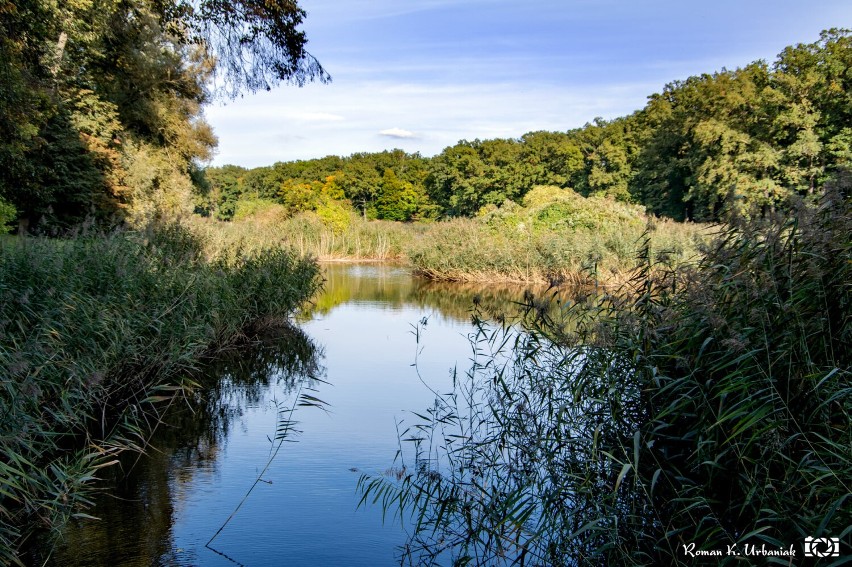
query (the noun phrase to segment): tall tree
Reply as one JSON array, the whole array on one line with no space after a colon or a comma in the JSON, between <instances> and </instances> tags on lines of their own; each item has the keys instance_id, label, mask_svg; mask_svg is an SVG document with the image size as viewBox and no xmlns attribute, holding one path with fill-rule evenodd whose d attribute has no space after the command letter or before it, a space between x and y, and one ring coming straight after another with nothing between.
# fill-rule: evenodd
<instances>
[{"instance_id":1,"label":"tall tree","mask_svg":"<svg viewBox=\"0 0 852 567\"><path fill-rule=\"evenodd\" d=\"M163 215L185 214L192 210L191 192L200 161L207 159L216 141L200 110L210 96L207 87L212 78L218 92L231 96L285 82L328 81L328 75L305 49L306 37L299 28L305 14L295 1L237 0L66 0L60 3L37 0L0 0L0 170L0 200L12 204L25 222L70 224L88 215L132 217L141 222Z\"/></svg>"}]
</instances>

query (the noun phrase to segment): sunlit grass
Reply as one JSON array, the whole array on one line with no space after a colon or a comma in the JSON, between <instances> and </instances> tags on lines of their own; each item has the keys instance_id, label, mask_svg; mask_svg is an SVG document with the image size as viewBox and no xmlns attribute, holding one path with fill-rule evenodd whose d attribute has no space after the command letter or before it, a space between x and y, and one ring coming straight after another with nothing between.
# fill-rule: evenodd
<instances>
[{"instance_id":1,"label":"sunlit grass","mask_svg":"<svg viewBox=\"0 0 852 567\"><path fill-rule=\"evenodd\" d=\"M548 283L555 282L587 283L592 279L609 284L623 283L633 265L643 232L649 231L653 256L665 257L667 263L680 263L696 257L700 243L707 240L708 230L706 226L653 218L645 214L642 208L600 198L586 199L566 190L541 186L531 191L525 208L511 203L485 211L476 219L457 219L427 223L402 223L386 221L367 221L353 214L342 222L329 223L314 213L304 213L288 218L279 215L259 214L228 223L196 218L189 225L206 239L213 254L239 246L247 250L282 247L323 260L393 261L408 265L416 274L430 279L447 281Z\"/></svg>"}]
</instances>

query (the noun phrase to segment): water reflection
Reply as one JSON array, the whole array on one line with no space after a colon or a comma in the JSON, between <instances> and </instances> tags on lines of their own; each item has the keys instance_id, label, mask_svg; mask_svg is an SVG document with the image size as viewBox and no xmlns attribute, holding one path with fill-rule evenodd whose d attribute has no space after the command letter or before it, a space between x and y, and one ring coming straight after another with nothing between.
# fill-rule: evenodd
<instances>
[{"instance_id":1,"label":"water reflection","mask_svg":"<svg viewBox=\"0 0 852 567\"><path fill-rule=\"evenodd\" d=\"M324 292L302 317L307 320L319 314L327 313L339 305L350 303L372 306L379 309L398 309L404 306L417 307L437 312L444 316L460 321L469 321L474 304L478 304L483 315L498 317L516 312L516 303L521 301L526 291L530 290L536 293L546 293L546 288L539 286L527 286L508 284L486 284L447 282L439 282L413 277L406 269L378 264L355 265L339 264L328 264L323 267L327 285Z\"/></svg>"},{"instance_id":2,"label":"water reflection","mask_svg":"<svg viewBox=\"0 0 852 567\"><path fill-rule=\"evenodd\" d=\"M235 349L210 369L203 392L173 405L152 437L152 446L142 458L127 454L90 512L102 520L73 522L50 557L44 549L28 558L31 564L81 565L234 565L232 561L204 547L239 504L271 455L279 419L278 408L292 403L300 388L315 387L314 395L329 404L330 413L299 407L295 416L302 432L287 444L239 512L215 540L216 549L244 565L394 565L394 549L406 541L406 532L398 523L384 522L379 507L357 508L356 482L361 473L381 474L392 461L398 446L396 427L406 427L407 411L430 404L434 391L448 391L453 366L466 367L470 354L470 316L475 300L486 314L515 311L513 302L522 299L523 288L443 285L417 280L400 268L375 265L326 265L326 287L311 309L300 316L300 329L290 329L259 344ZM420 343L411 335L415 325L420 329ZM419 368L411 368L416 356Z\"/></svg>"},{"instance_id":3,"label":"water reflection","mask_svg":"<svg viewBox=\"0 0 852 567\"><path fill-rule=\"evenodd\" d=\"M184 504L187 494L185 488L209 483L217 474L216 467L234 427L239 427L246 409L260 406L273 389L277 396L292 396L300 385L309 385L323 376L322 351L306 333L296 327L287 327L265 337L259 342L224 352L200 379L203 387L192 396L175 401L164 414L144 455L124 454L119 465L109 469L104 488L96 497L92 512L99 520L74 520L57 541L32 551L28 559L29 564L80 565L153 565L198 564L195 552L176 547L172 529L175 522L175 512Z\"/></svg>"}]
</instances>

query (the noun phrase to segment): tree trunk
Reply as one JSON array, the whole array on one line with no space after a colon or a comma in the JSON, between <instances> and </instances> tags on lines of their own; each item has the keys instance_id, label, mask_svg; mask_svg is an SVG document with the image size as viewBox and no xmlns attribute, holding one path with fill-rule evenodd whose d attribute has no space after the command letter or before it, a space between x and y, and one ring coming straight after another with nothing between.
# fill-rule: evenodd
<instances>
[{"instance_id":1,"label":"tree trunk","mask_svg":"<svg viewBox=\"0 0 852 567\"><path fill-rule=\"evenodd\" d=\"M62 31L59 36L54 55L54 62L51 71L51 73L55 79L61 67L61 63L64 53L65 46L66 46L68 37L66 32Z\"/></svg>"}]
</instances>

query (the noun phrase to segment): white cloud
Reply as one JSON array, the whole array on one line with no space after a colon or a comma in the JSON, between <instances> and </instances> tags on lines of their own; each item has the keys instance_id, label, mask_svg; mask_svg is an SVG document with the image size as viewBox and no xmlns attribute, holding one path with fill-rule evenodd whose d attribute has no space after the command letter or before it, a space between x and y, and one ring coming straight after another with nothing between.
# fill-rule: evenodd
<instances>
[{"instance_id":1,"label":"white cloud","mask_svg":"<svg viewBox=\"0 0 852 567\"><path fill-rule=\"evenodd\" d=\"M461 85L457 84L438 85L413 82L341 82L328 85L310 85L300 89L283 87L243 98L224 106L209 107L206 113L220 140L219 152L213 162L217 164L230 163L253 167L291 160L316 158L328 155L348 155L358 152L377 152L396 148L431 156L463 139L517 137L534 130L562 131L580 126L598 116L610 119L643 107L646 95L657 86L645 83L628 83L616 85L571 85L498 83ZM345 116L345 120L306 120L306 115ZM386 128L390 124L404 124L406 128Z\"/></svg>"},{"instance_id":2,"label":"white cloud","mask_svg":"<svg viewBox=\"0 0 852 567\"><path fill-rule=\"evenodd\" d=\"M379 132L380 135L393 138L406 139L413 138L417 137L415 133L410 131L394 127L395 128L386 129Z\"/></svg>"}]
</instances>

